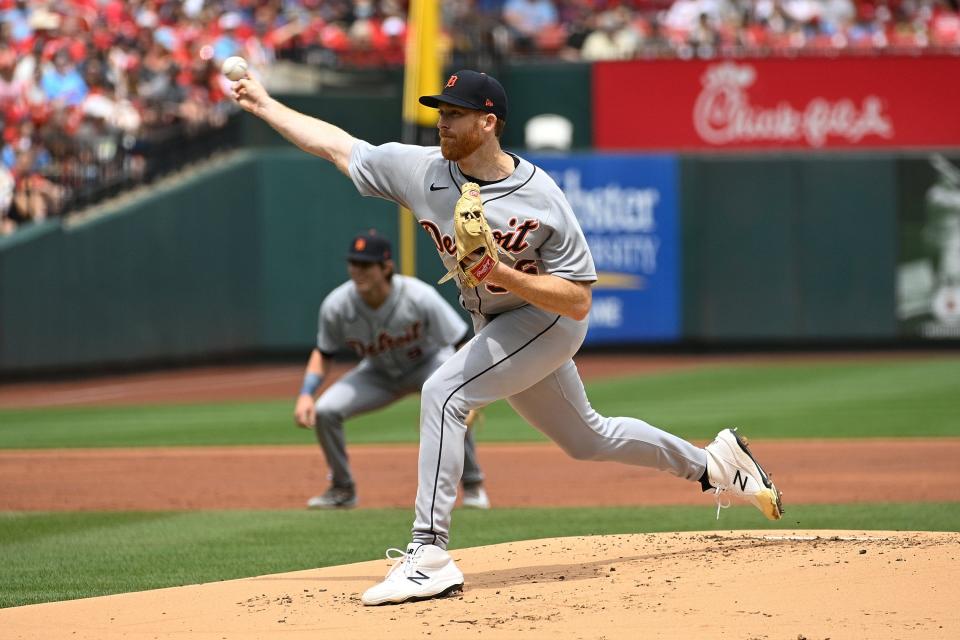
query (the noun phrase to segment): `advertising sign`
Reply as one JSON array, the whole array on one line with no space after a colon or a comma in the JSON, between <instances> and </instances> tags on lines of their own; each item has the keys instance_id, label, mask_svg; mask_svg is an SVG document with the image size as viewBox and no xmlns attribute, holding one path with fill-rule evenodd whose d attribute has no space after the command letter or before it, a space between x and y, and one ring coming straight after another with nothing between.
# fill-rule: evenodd
<instances>
[{"instance_id":1,"label":"advertising sign","mask_svg":"<svg viewBox=\"0 0 960 640\"><path fill-rule=\"evenodd\" d=\"M602 344L677 340L681 334L680 261L678 189L678 161L672 156L600 155L535 156L530 160L549 172L564 192L578 218L591 250L598 274L598 282L593 291L593 304L586 344Z\"/></svg>"},{"instance_id":2,"label":"advertising sign","mask_svg":"<svg viewBox=\"0 0 960 640\"><path fill-rule=\"evenodd\" d=\"M594 142L599 149L688 151L779 148L815 150L833 148L943 147L960 145L960 105L960 57L878 57L720 60L714 61L648 61L606 62L595 64L593 79Z\"/></svg>"},{"instance_id":3,"label":"advertising sign","mask_svg":"<svg viewBox=\"0 0 960 640\"><path fill-rule=\"evenodd\" d=\"M903 160L899 164L901 192L899 217L900 227L900 255L897 274L897 313L902 335L934 339L960 339L960 157L948 157L932 153L928 158Z\"/></svg>"}]
</instances>

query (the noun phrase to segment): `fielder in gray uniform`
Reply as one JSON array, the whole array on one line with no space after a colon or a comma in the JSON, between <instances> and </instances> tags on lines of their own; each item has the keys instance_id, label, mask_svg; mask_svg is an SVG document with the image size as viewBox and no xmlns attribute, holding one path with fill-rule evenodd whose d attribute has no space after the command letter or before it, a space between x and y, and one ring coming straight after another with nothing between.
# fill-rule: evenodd
<instances>
[{"instance_id":1,"label":"fielder in gray uniform","mask_svg":"<svg viewBox=\"0 0 960 640\"><path fill-rule=\"evenodd\" d=\"M466 416L469 410L503 398L525 419L577 459L615 461L663 470L717 493L718 504L723 491L750 502L772 520L781 517L780 494L734 429L724 429L703 449L633 417L603 417L591 407L572 359L585 337L595 269L584 235L562 191L546 173L520 157L503 151L498 140L508 117L507 97L501 85L489 75L467 70L452 74L440 95L420 97L420 103L439 110L440 147L424 147L398 144L371 145L326 122L300 114L271 99L257 81L248 78L233 84L233 96L243 108L259 116L300 148L327 159L351 179L361 193L400 202L414 212L433 241L447 270L456 262L452 218L463 183L478 183L486 217L498 245L512 258L500 260L476 289L460 285L462 304L472 315L476 335L426 381L421 394L419 482L411 544L403 551L390 549L388 556L397 560L385 579L362 594L362 603L372 605L440 596L461 589L464 577L447 551L451 513L462 468Z\"/></svg>"},{"instance_id":2,"label":"fielder in gray uniform","mask_svg":"<svg viewBox=\"0 0 960 640\"><path fill-rule=\"evenodd\" d=\"M343 423L352 417L384 407L410 394L418 392L433 372L454 354L454 345L461 345L468 336L468 325L440 296L434 288L415 278L393 274L392 247L387 239L372 231L353 238L347 256L349 281L334 289L323 301L319 311L317 345L311 354L294 412L295 422L300 426L314 429L330 470L331 486L324 494L312 497L308 502L309 508L350 508L357 504L355 484L348 462ZM464 507L487 509L491 506L483 484L484 476L479 466L472 434L468 432L465 440L462 478ZM330 371L332 356L346 346L362 358L359 364L327 387L318 399L313 398Z\"/></svg>"}]
</instances>

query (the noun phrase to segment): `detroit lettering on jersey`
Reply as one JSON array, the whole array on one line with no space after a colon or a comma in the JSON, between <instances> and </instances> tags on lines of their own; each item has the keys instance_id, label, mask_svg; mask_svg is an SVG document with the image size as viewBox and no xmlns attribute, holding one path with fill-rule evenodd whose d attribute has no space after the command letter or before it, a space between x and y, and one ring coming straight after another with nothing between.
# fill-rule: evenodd
<instances>
[{"instance_id":1,"label":"detroit lettering on jersey","mask_svg":"<svg viewBox=\"0 0 960 640\"><path fill-rule=\"evenodd\" d=\"M384 331L380 331L376 336L373 342L365 343L359 340L347 339L345 344L359 356L362 357L378 355L393 349L405 349L421 338L422 323L418 321L411 325L401 334L392 335ZM414 348L405 354L411 359L417 359L422 353L422 349Z\"/></svg>"},{"instance_id":2,"label":"detroit lettering on jersey","mask_svg":"<svg viewBox=\"0 0 960 640\"><path fill-rule=\"evenodd\" d=\"M320 308L318 324L317 347L322 353L334 353L346 347L352 350L370 366L393 378L399 378L411 372L443 349L456 344L467 332L467 324L433 287L415 278L395 274L392 278L390 295L378 309L372 309L360 297L351 280L335 288L325 299Z\"/></svg>"},{"instance_id":3,"label":"detroit lettering on jersey","mask_svg":"<svg viewBox=\"0 0 960 640\"><path fill-rule=\"evenodd\" d=\"M516 157L516 169L505 179L481 186L484 213L496 241L509 255L504 264L529 273L553 274L573 281L596 281L595 267L582 231L563 193L549 175L522 158ZM453 225L453 211L460 194L460 186L469 181L456 164L443 158L438 147L424 147L394 143L376 146L359 140L354 146L349 165L350 176L361 195L380 197L399 203L415 213L421 226L432 239L446 270L453 268L456 261ZM472 288L458 284L464 309L482 316L494 315L526 305L526 301L512 293L490 285Z\"/></svg>"},{"instance_id":4,"label":"detroit lettering on jersey","mask_svg":"<svg viewBox=\"0 0 960 640\"><path fill-rule=\"evenodd\" d=\"M530 245L525 240L528 233L533 230L539 228L540 224L539 220L525 220L520 224L515 217L508 221L509 232L490 227L495 241L501 248L510 253L520 253ZM445 253L456 256L456 242L453 236L442 234L437 224L428 220L421 220L420 224L432 239L439 253Z\"/></svg>"}]
</instances>

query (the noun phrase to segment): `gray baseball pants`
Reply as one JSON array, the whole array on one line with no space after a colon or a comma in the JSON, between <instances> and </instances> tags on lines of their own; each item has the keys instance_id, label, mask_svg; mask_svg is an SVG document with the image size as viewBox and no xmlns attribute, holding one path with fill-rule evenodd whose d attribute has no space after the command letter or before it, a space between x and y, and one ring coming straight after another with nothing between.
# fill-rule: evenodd
<instances>
[{"instance_id":1,"label":"gray baseball pants","mask_svg":"<svg viewBox=\"0 0 960 640\"><path fill-rule=\"evenodd\" d=\"M400 379L394 379L366 364L362 363L345 374L327 389L316 401L316 436L325 456L331 475L333 485L340 487L352 486L354 481L349 465L344 432L344 422L350 418L387 406L408 395L419 392L424 383L440 364L453 354L453 348L446 348ZM481 483L485 478L479 465L472 435L468 434L461 446L463 484Z\"/></svg>"},{"instance_id":2,"label":"gray baseball pants","mask_svg":"<svg viewBox=\"0 0 960 640\"><path fill-rule=\"evenodd\" d=\"M432 374L421 390L421 427L416 512L412 541L447 548L451 518L464 457L465 417L469 410L504 398L522 418L549 437L571 456L580 460L606 460L659 469L695 482L706 471L706 451L636 418L600 416L590 405L572 357L583 343L588 321L575 321L528 305L499 315L483 326L476 326L476 335Z\"/></svg>"}]
</instances>

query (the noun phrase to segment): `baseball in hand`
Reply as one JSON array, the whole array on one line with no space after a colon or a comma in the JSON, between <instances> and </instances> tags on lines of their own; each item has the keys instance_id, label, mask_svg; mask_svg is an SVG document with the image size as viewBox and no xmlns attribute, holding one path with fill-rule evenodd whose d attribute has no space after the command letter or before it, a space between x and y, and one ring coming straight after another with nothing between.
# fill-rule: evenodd
<instances>
[{"instance_id":1,"label":"baseball in hand","mask_svg":"<svg viewBox=\"0 0 960 640\"><path fill-rule=\"evenodd\" d=\"M238 81L245 77L247 73L248 67L246 60L239 56L231 56L224 60L221 67L221 71L226 77L232 81Z\"/></svg>"}]
</instances>

